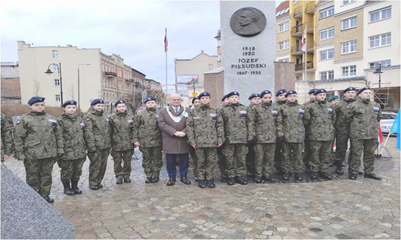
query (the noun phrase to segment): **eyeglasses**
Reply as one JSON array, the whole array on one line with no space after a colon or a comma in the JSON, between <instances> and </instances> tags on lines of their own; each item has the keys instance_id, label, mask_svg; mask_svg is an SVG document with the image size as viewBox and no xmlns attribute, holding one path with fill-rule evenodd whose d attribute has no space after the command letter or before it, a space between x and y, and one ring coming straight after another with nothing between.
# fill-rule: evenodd
<instances>
[{"instance_id":1,"label":"eyeglasses","mask_svg":"<svg viewBox=\"0 0 401 240\"><path fill-rule=\"evenodd\" d=\"M181 101L181 99L170 99L173 101Z\"/></svg>"}]
</instances>

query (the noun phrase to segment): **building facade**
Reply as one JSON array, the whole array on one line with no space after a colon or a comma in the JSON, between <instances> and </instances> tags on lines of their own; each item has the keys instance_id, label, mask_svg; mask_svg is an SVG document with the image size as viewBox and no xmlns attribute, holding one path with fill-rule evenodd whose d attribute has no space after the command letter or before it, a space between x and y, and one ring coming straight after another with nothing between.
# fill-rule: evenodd
<instances>
[{"instance_id":1,"label":"building facade","mask_svg":"<svg viewBox=\"0 0 401 240\"><path fill-rule=\"evenodd\" d=\"M20 104L21 102L21 91L20 86L19 67L19 63L9 62L1 62L1 103L4 104Z\"/></svg>"}]
</instances>

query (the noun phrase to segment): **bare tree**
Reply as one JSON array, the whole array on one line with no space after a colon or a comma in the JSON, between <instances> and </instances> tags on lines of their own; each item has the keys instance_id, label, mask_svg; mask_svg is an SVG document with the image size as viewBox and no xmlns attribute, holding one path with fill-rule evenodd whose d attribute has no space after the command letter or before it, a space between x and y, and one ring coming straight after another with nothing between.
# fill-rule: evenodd
<instances>
[{"instance_id":1,"label":"bare tree","mask_svg":"<svg viewBox=\"0 0 401 240\"><path fill-rule=\"evenodd\" d=\"M72 83L71 86L68 90L68 94L70 97L70 99L75 100L75 95L74 86Z\"/></svg>"},{"instance_id":2,"label":"bare tree","mask_svg":"<svg viewBox=\"0 0 401 240\"><path fill-rule=\"evenodd\" d=\"M40 83L37 79L33 79L34 87L33 92L34 96L38 96L41 95L40 88Z\"/></svg>"}]
</instances>

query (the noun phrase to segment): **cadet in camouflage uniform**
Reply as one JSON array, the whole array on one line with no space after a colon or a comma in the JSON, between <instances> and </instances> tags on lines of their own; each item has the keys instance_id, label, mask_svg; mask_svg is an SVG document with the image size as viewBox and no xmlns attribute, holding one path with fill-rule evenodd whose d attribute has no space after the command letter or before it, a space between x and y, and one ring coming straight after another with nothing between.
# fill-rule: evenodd
<instances>
[{"instance_id":1,"label":"cadet in camouflage uniform","mask_svg":"<svg viewBox=\"0 0 401 240\"><path fill-rule=\"evenodd\" d=\"M193 164L194 177L195 181L198 181L197 170L197 158L194 147L190 149L190 154ZM192 100L192 105L191 109L195 109L194 108L199 106L200 105L200 101L198 97L194 97Z\"/></svg>"},{"instance_id":2,"label":"cadet in camouflage uniform","mask_svg":"<svg viewBox=\"0 0 401 240\"><path fill-rule=\"evenodd\" d=\"M342 166L346 156L346 152L348 147L348 141L350 138L350 122L348 118L349 112L349 105L355 101L356 93L356 88L352 87L349 87L343 91L345 96L344 100L341 101L335 105L334 109L336 113L336 122L334 126L336 131L336 145L335 160L334 164L336 167L336 174L343 174ZM348 159L351 159L351 149L350 152Z\"/></svg>"},{"instance_id":3,"label":"cadet in camouflage uniform","mask_svg":"<svg viewBox=\"0 0 401 240\"><path fill-rule=\"evenodd\" d=\"M82 118L77 113L77 102L73 100L68 100L62 104L64 111L61 116L57 119L60 130L62 131L64 143L64 154L56 161L61 169L61 178L64 188L64 193L68 195L81 194L83 192L78 188L78 184L82 171L82 167L86 159L86 143L84 140L84 123Z\"/></svg>"},{"instance_id":4,"label":"cadet in camouflage uniform","mask_svg":"<svg viewBox=\"0 0 401 240\"><path fill-rule=\"evenodd\" d=\"M282 143L281 141L277 141L275 145L274 164L275 169L277 174L282 174L283 172L281 167L282 163L283 155L283 150ZM286 93L286 89L281 89L277 91L275 96L276 96L275 100L272 104L273 111L276 112L278 112L278 110L280 106L285 104L286 103L286 99L285 95ZM277 114L277 113L275 115L276 118Z\"/></svg>"},{"instance_id":5,"label":"cadet in camouflage uniform","mask_svg":"<svg viewBox=\"0 0 401 240\"><path fill-rule=\"evenodd\" d=\"M95 99L91 102L91 106L88 111L84 116L85 120L85 126L84 133L85 139L87 143L88 153L88 157L90 161L89 172L89 187L93 190L97 190L104 187L101 183L104 177L107 165L107 161L109 153L111 146L111 138L110 136L111 132L109 122L109 118L105 115L103 110L104 106L104 101L101 99Z\"/></svg>"},{"instance_id":6,"label":"cadet in camouflage uniform","mask_svg":"<svg viewBox=\"0 0 401 240\"><path fill-rule=\"evenodd\" d=\"M110 117L111 139L112 147L111 156L113 157L114 165L114 171L116 178L116 184L123 184L123 180L126 184L131 182L130 176L131 172L131 160L134 153L134 141L133 137L134 129L134 117L132 114L128 114L126 104L124 100L119 100L115 102L116 111L117 112Z\"/></svg>"},{"instance_id":7,"label":"cadet in camouflage uniform","mask_svg":"<svg viewBox=\"0 0 401 240\"><path fill-rule=\"evenodd\" d=\"M311 129L309 124L306 124L305 127L305 131L306 135L305 136L304 147L304 151L303 160L305 167L305 172L308 173L310 172L310 166L309 162L311 157L310 145L310 141L308 136L310 135L310 131ZM315 96L314 94L317 89L312 89L308 92L310 100L309 102L304 103L304 106L307 107L311 104L315 102Z\"/></svg>"},{"instance_id":8,"label":"cadet in camouflage uniform","mask_svg":"<svg viewBox=\"0 0 401 240\"><path fill-rule=\"evenodd\" d=\"M15 157L23 162L26 170L26 180L27 184L40 194L44 199L50 203L54 202L54 199L50 198L50 194L52 181L52 174L53 166L56 161L57 156L64 154L64 148L62 132L58 125L55 117L44 112L45 106L44 102L45 98L41 97L32 97L28 102L31 110L26 114L22 115L15 128L15 136L14 140L15 148Z\"/></svg>"},{"instance_id":9,"label":"cadet in camouflage uniform","mask_svg":"<svg viewBox=\"0 0 401 240\"><path fill-rule=\"evenodd\" d=\"M378 123L381 119L381 109L379 104L370 101L371 97L371 89L364 87L357 92L358 99L349 105L349 120L351 123L350 127L351 135L350 133L351 141L351 151L352 157L349 165L350 169L349 178L353 180L357 178L358 171L361 164L361 156L363 151L364 173L364 177L376 180L381 180L381 177L378 177L374 172L374 153L378 146Z\"/></svg>"},{"instance_id":10,"label":"cadet in camouflage uniform","mask_svg":"<svg viewBox=\"0 0 401 240\"><path fill-rule=\"evenodd\" d=\"M6 117L2 112L1 115L1 161L3 162L8 159L11 154L13 152L14 144L13 146L13 141L10 124L9 123Z\"/></svg>"},{"instance_id":11,"label":"cadet in camouflage uniform","mask_svg":"<svg viewBox=\"0 0 401 240\"><path fill-rule=\"evenodd\" d=\"M248 144L248 153L246 157L246 161L247 173L248 178L254 178L255 174L255 155L254 146L250 141L250 144ZM260 102L260 96L258 93L254 93L250 95L251 96L247 99L251 102L250 103L248 107L248 114L252 107L258 105Z\"/></svg>"},{"instance_id":12,"label":"cadet in camouflage uniform","mask_svg":"<svg viewBox=\"0 0 401 240\"><path fill-rule=\"evenodd\" d=\"M251 119L249 127L249 136L248 140L252 141L255 145L255 177L254 181L257 183L262 183L262 178L271 182L276 180L272 177L274 157L275 150L276 136L276 118L272 115L277 115L277 110L273 109L271 100L272 96L271 92L268 90L264 90L266 91L261 92L260 96L262 100L262 103L258 105L251 108L249 114L249 118Z\"/></svg>"},{"instance_id":13,"label":"cadet in camouflage uniform","mask_svg":"<svg viewBox=\"0 0 401 240\"><path fill-rule=\"evenodd\" d=\"M229 98L230 103L222 108L221 113L224 123L226 143L223 152L226 162L226 170L228 177L228 185L234 185L236 181L243 185L249 184L246 177L246 155L248 151L247 145L248 135L248 125L250 124L247 112L247 107L239 103L239 93L235 91L227 94L227 98Z\"/></svg>"},{"instance_id":14,"label":"cadet in camouflage uniform","mask_svg":"<svg viewBox=\"0 0 401 240\"><path fill-rule=\"evenodd\" d=\"M143 155L143 163L142 165L144 169L146 177L145 183L157 183L159 180L160 171L163 165L162 158L162 133L159 127L158 123L159 111L156 107L156 98L152 97L148 97L145 101L146 110L142 111L138 113L135 119L135 128L134 139L135 145L139 147Z\"/></svg>"},{"instance_id":15,"label":"cadet in camouflage uniform","mask_svg":"<svg viewBox=\"0 0 401 240\"><path fill-rule=\"evenodd\" d=\"M187 121L187 134L189 143L196 151L198 162L198 167L197 176L199 177L198 186L204 189L207 185L210 189L215 187L214 180L214 169L215 165L218 160L217 151L217 147L220 147L224 141L224 126L222 118L218 110L210 107L210 94L207 92L201 92L198 97L201 103L199 107L193 108Z\"/></svg>"},{"instance_id":16,"label":"cadet in camouflage uniform","mask_svg":"<svg viewBox=\"0 0 401 240\"><path fill-rule=\"evenodd\" d=\"M221 177L221 181L223 182L227 180L228 178L226 171L225 162L225 158L223 152L223 150L226 144L224 142L222 146L217 148L218 160L218 166L220 171ZM221 113L221 109L226 105L229 104L229 101L225 94L221 99L222 103L222 107L217 109L219 113Z\"/></svg>"},{"instance_id":17,"label":"cadet in camouflage uniform","mask_svg":"<svg viewBox=\"0 0 401 240\"><path fill-rule=\"evenodd\" d=\"M331 96L330 98L328 98L327 102L334 107L339 101L339 97L336 95Z\"/></svg>"},{"instance_id":18,"label":"cadet in camouflage uniform","mask_svg":"<svg viewBox=\"0 0 401 240\"><path fill-rule=\"evenodd\" d=\"M310 135L309 135L311 155L310 163L311 171L311 178L315 180L318 178L318 171L321 177L325 179L331 180L332 177L329 172L330 158L332 147L332 142L334 138L334 125L336 118L335 113L331 105L326 102L326 89L319 89L315 91L316 101L306 107L305 118L310 125Z\"/></svg>"},{"instance_id":19,"label":"cadet in camouflage uniform","mask_svg":"<svg viewBox=\"0 0 401 240\"><path fill-rule=\"evenodd\" d=\"M297 97L297 91L292 90L285 93L287 100L286 104L280 106L277 121L277 133L279 138L283 138L282 147L283 145L283 158L281 164L281 168L283 172L282 178L285 182L289 180L289 174L292 168L294 175L294 180L300 181L303 180L302 172L303 172L302 150L305 137L304 117L305 111L305 106L298 104Z\"/></svg>"}]
</instances>

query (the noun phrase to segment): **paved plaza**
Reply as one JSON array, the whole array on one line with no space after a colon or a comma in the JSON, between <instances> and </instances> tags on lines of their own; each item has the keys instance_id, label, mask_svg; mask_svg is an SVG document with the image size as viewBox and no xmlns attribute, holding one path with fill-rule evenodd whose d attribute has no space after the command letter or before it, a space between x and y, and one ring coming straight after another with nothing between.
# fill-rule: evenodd
<instances>
[{"instance_id":1,"label":"paved plaza","mask_svg":"<svg viewBox=\"0 0 401 240\"><path fill-rule=\"evenodd\" d=\"M64 194L60 178L60 169L56 163L53 174L53 184L51 196L56 199L52 205L76 226L77 230L76 238L250 238L400 238L400 152L395 148L396 138L390 138L388 148L393 156L391 160L382 158L376 161L375 172L384 177L382 181L365 179L360 175L356 181L348 180L347 174L332 181L305 182L301 183L250 184L246 186L239 185L229 186L218 181L215 189L200 189L195 182L188 186L179 182L171 187L166 186L167 177L165 167L160 182L155 184L145 184L145 178L140 159L133 160L132 183L119 185L115 184L115 177L113 173L113 162L110 156L103 189L96 191L88 189L88 173L89 159L85 163L79 187L84 191L82 195L68 196ZM11 159L4 164L25 182L25 171L22 163Z\"/></svg>"}]
</instances>

